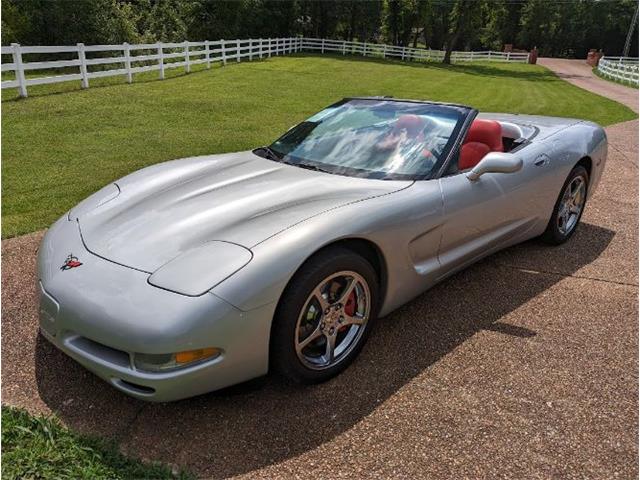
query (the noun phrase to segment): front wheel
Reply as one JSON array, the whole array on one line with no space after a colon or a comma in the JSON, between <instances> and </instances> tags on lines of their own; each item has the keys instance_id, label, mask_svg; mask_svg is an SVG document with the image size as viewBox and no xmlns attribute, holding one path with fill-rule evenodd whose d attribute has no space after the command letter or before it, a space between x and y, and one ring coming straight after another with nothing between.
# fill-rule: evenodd
<instances>
[{"instance_id":1,"label":"front wheel","mask_svg":"<svg viewBox=\"0 0 640 480\"><path fill-rule=\"evenodd\" d=\"M377 313L378 301L378 283L375 271L368 261L348 249L337 247L327 249L313 257L295 274L284 293L277 310L272 330L271 347L271 359L276 370L291 380L304 383L313 383L326 380L336 375L353 361L363 346Z\"/></svg>"},{"instance_id":2,"label":"front wheel","mask_svg":"<svg viewBox=\"0 0 640 480\"><path fill-rule=\"evenodd\" d=\"M553 245L558 245L563 243L571 237L575 231L581 218L586 202L589 177L585 168L581 166L576 166L570 173L565 182L556 203L550 220L546 230L541 237L543 241Z\"/></svg>"}]
</instances>

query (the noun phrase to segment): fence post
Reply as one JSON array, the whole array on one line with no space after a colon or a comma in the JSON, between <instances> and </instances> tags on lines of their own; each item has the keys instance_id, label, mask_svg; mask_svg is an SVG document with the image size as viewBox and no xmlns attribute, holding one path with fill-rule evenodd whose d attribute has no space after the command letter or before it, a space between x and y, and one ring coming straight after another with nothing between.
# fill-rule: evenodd
<instances>
[{"instance_id":1,"label":"fence post","mask_svg":"<svg viewBox=\"0 0 640 480\"><path fill-rule=\"evenodd\" d=\"M226 66L227 62L226 56L225 41L224 39L221 39L220 44L221 42L221 51L223 66Z\"/></svg>"},{"instance_id":2,"label":"fence post","mask_svg":"<svg viewBox=\"0 0 640 480\"><path fill-rule=\"evenodd\" d=\"M84 47L84 43L77 43L78 51L78 56L80 63L80 72L82 77L81 80L81 88L85 89L89 87L89 83L87 69L85 52Z\"/></svg>"},{"instance_id":3,"label":"fence post","mask_svg":"<svg viewBox=\"0 0 640 480\"><path fill-rule=\"evenodd\" d=\"M259 40L259 58L262 59L263 57L263 42L261 37Z\"/></svg>"},{"instance_id":4,"label":"fence post","mask_svg":"<svg viewBox=\"0 0 640 480\"><path fill-rule=\"evenodd\" d=\"M19 43L12 43L13 51L12 55L16 68L16 79L18 83L20 97L27 98L27 89L26 80L24 72L22 59L22 55Z\"/></svg>"},{"instance_id":5,"label":"fence post","mask_svg":"<svg viewBox=\"0 0 640 480\"><path fill-rule=\"evenodd\" d=\"M128 83L132 83L131 61L130 60L130 46L126 41L123 45L124 47L125 61L125 65L127 80Z\"/></svg>"},{"instance_id":6,"label":"fence post","mask_svg":"<svg viewBox=\"0 0 640 480\"><path fill-rule=\"evenodd\" d=\"M511 61L510 60L510 52L507 52L507 62Z\"/></svg>"},{"instance_id":7,"label":"fence post","mask_svg":"<svg viewBox=\"0 0 640 480\"><path fill-rule=\"evenodd\" d=\"M386 54L387 46L386 44L384 45L383 46L383 58L386 58Z\"/></svg>"},{"instance_id":8,"label":"fence post","mask_svg":"<svg viewBox=\"0 0 640 480\"><path fill-rule=\"evenodd\" d=\"M158 42L157 53L158 57L159 71L159 77L162 81L165 77L164 56L164 55L162 43L163 42Z\"/></svg>"},{"instance_id":9,"label":"fence post","mask_svg":"<svg viewBox=\"0 0 640 480\"><path fill-rule=\"evenodd\" d=\"M253 40L251 39L249 39L249 60L252 61L253 57Z\"/></svg>"},{"instance_id":10,"label":"fence post","mask_svg":"<svg viewBox=\"0 0 640 480\"><path fill-rule=\"evenodd\" d=\"M271 58L272 54L271 49L272 51L272 40L270 37L268 40L268 58Z\"/></svg>"},{"instance_id":11,"label":"fence post","mask_svg":"<svg viewBox=\"0 0 640 480\"><path fill-rule=\"evenodd\" d=\"M401 60L404 61L405 57L406 46L405 48L403 45L402 50Z\"/></svg>"},{"instance_id":12,"label":"fence post","mask_svg":"<svg viewBox=\"0 0 640 480\"><path fill-rule=\"evenodd\" d=\"M210 69L211 65L210 54L210 48L209 41L207 40L205 40L205 50L206 68L209 69Z\"/></svg>"},{"instance_id":13,"label":"fence post","mask_svg":"<svg viewBox=\"0 0 640 480\"><path fill-rule=\"evenodd\" d=\"M323 37L321 47L321 53L324 54L325 43L325 39Z\"/></svg>"},{"instance_id":14,"label":"fence post","mask_svg":"<svg viewBox=\"0 0 640 480\"><path fill-rule=\"evenodd\" d=\"M185 65L185 71L186 73L190 73L190 63L189 46L188 41L185 41L184 44Z\"/></svg>"},{"instance_id":15,"label":"fence post","mask_svg":"<svg viewBox=\"0 0 640 480\"><path fill-rule=\"evenodd\" d=\"M488 54L488 60L491 60L491 51L489 51Z\"/></svg>"},{"instance_id":16,"label":"fence post","mask_svg":"<svg viewBox=\"0 0 640 480\"><path fill-rule=\"evenodd\" d=\"M363 56L367 57L366 56L367 44L368 43L364 42L363 52Z\"/></svg>"},{"instance_id":17,"label":"fence post","mask_svg":"<svg viewBox=\"0 0 640 480\"><path fill-rule=\"evenodd\" d=\"M240 41L239 38L236 42L236 60L238 64L240 61Z\"/></svg>"}]
</instances>

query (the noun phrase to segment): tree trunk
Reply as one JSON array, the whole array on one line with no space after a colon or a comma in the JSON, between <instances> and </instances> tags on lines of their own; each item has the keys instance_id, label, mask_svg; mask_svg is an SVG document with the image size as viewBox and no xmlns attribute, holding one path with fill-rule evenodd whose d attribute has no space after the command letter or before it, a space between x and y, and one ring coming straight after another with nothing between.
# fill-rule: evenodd
<instances>
[{"instance_id":1,"label":"tree trunk","mask_svg":"<svg viewBox=\"0 0 640 480\"><path fill-rule=\"evenodd\" d=\"M357 11L356 13L357 3L356 5L355 3L350 5L351 12L350 16L349 29L349 36L350 37L345 40L352 41L353 39L356 35L355 30L356 32L356 17Z\"/></svg>"},{"instance_id":2,"label":"tree trunk","mask_svg":"<svg viewBox=\"0 0 640 480\"><path fill-rule=\"evenodd\" d=\"M450 36L449 34L447 41L445 53L443 60L443 64L451 64L451 56L453 49L454 49L460 35L459 31Z\"/></svg>"},{"instance_id":3,"label":"tree trunk","mask_svg":"<svg viewBox=\"0 0 640 480\"><path fill-rule=\"evenodd\" d=\"M414 49L417 48L417 44L419 35L423 32L421 32L418 31L418 28L416 28L413 40L413 47Z\"/></svg>"}]
</instances>

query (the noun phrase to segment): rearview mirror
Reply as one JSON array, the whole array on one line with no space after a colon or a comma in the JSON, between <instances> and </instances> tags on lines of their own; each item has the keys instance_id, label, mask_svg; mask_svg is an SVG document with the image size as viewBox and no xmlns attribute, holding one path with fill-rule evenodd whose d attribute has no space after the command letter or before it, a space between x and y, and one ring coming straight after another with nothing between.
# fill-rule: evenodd
<instances>
[{"instance_id":1,"label":"rearview mirror","mask_svg":"<svg viewBox=\"0 0 640 480\"><path fill-rule=\"evenodd\" d=\"M470 181L474 181L478 180L480 176L486 173L512 173L521 170L523 163L522 159L518 156L512 153L494 152L490 152L470 171L466 175Z\"/></svg>"}]
</instances>

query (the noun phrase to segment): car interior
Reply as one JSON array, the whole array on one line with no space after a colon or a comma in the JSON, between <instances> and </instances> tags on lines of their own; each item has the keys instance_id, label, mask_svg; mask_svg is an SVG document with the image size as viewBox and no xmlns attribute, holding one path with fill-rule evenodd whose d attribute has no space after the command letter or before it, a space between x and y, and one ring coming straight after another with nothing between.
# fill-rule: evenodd
<instances>
[{"instance_id":1,"label":"car interior","mask_svg":"<svg viewBox=\"0 0 640 480\"><path fill-rule=\"evenodd\" d=\"M460 149L457 165L457 170L461 171L473 168L490 152L509 152L514 150L527 141L523 136L522 129L517 125L507 122L500 122L495 120L476 118L472 123L469 129Z\"/></svg>"}]
</instances>

